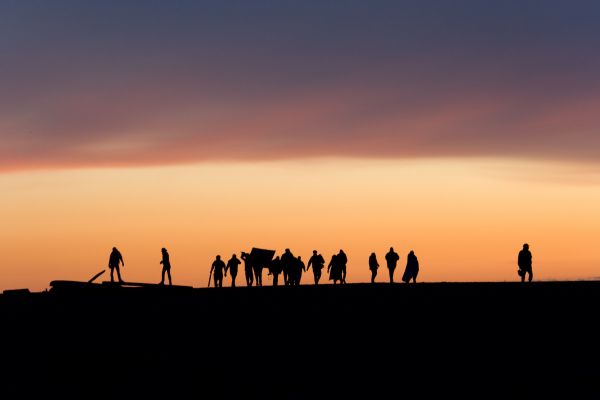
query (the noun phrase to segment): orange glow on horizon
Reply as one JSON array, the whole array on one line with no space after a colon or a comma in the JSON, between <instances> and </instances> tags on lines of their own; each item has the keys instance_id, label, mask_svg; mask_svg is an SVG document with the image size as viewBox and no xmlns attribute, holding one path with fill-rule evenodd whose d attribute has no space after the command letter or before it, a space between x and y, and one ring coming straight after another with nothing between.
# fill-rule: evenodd
<instances>
[{"instance_id":1,"label":"orange glow on horizon","mask_svg":"<svg viewBox=\"0 0 600 400\"><path fill-rule=\"evenodd\" d=\"M516 281L516 256L523 242L530 243L534 259L534 279L590 279L596 277L600 256L594 241L600 234L600 186L592 173L590 182L566 183L561 167L519 161L430 159L403 161L323 159L315 160L255 163L221 163L135 169L100 169L13 173L0 175L0 185L3 195L2 219L3 267L0 271L0 289L27 287L35 291L47 288L51 279L86 280L105 267L113 245L122 251L126 265L122 272L125 280L153 282L160 281L160 248L167 247L171 256L174 283L205 288L212 259L219 253L225 259L255 246L277 250L278 255L287 247L307 261L313 249L319 250L327 260L342 247L348 255L348 282L369 282L368 257L374 250L381 266L377 281L387 280L384 255L392 245L401 256L396 281L401 277L409 250L414 250L421 264L420 281ZM312 283L312 273L303 276L303 284ZM243 268L236 283L243 285ZM510 172L521 171L519 180ZM554 170L561 179L551 180Z\"/></svg>"}]
</instances>

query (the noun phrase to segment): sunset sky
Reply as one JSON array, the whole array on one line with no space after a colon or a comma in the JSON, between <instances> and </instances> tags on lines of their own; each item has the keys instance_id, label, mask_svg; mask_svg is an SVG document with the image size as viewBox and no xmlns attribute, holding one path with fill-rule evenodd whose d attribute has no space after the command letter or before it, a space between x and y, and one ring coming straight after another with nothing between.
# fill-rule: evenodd
<instances>
[{"instance_id":1,"label":"sunset sky","mask_svg":"<svg viewBox=\"0 0 600 400\"><path fill-rule=\"evenodd\" d=\"M525 241L532 247L535 280L600 278L600 110L600 4L596 1L353 1L125 1L6 1L0 2L0 238L3 260L0 270L0 290L24 287L42 291L54 279L86 280L104 268L113 245L122 251L126 264L123 274L126 281L160 281L160 249L165 246L171 254L174 283L206 287L210 265L217 253L225 258L255 246L282 251L287 247L306 260L316 248L328 259L342 247L349 255L348 282L369 281L368 256L374 251L383 266L385 253L391 245L400 253L400 275L411 249L421 261L421 281L516 281L516 256ZM385 267L377 280L386 280Z\"/></svg>"}]
</instances>

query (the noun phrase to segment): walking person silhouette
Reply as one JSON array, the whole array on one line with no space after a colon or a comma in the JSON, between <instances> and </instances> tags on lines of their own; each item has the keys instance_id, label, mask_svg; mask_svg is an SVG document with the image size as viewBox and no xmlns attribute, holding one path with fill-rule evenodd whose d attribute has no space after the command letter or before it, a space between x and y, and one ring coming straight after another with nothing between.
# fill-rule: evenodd
<instances>
[{"instance_id":1,"label":"walking person silhouette","mask_svg":"<svg viewBox=\"0 0 600 400\"><path fill-rule=\"evenodd\" d=\"M411 250L407 257L407 262L404 274L401 280L408 284L412 279L414 284L416 283L416 279L419 272L419 263L417 258L413 251Z\"/></svg>"},{"instance_id":2,"label":"walking person silhouette","mask_svg":"<svg viewBox=\"0 0 600 400\"><path fill-rule=\"evenodd\" d=\"M225 268L225 276L227 275L227 271L229 270L232 281L231 287L235 287L235 282L238 271L238 267L241 262L236 256L236 254L233 254L230 260L229 259Z\"/></svg>"},{"instance_id":3,"label":"walking person silhouette","mask_svg":"<svg viewBox=\"0 0 600 400\"><path fill-rule=\"evenodd\" d=\"M531 282L533 278L532 265L532 255L529 249L529 244L525 243L522 250L518 253L518 268L519 266L518 274L521 278L521 282L525 282L525 275L528 274L528 281Z\"/></svg>"},{"instance_id":4,"label":"walking person silhouette","mask_svg":"<svg viewBox=\"0 0 600 400\"><path fill-rule=\"evenodd\" d=\"M371 283L375 283L375 279L377 275L377 270L379 266L379 265L376 258L376 254L374 252L370 254L369 261L369 268L371 271Z\"/></svg>"},{"instance_id":5,"label":"walking person silhouette","mask_svg":"<svg viewBox=\"0 0 600 400\"><path fill-rule=\"evenodd\" d=\"M114 271L117 271L118 282L121 283L123 282L120 272L120 264L124 265L123 257L116 247L113 247L112 251L109 257L108 267L110 268L111 274L111 282L114 282Z\"/></svg>"},{"instance_id":6,"label":"walking person silhouette","mask_svg":"<svg viewBox=\"0 0 600 400\"><path fill-rule=\"evenodd\" d=\"M221 256L217 255L215 260L212 264L210 272L213 275L214 287L222 287L223 277L223 272L226 268L226 267L225 263L221 260Z\"/></svg>"},{"instance_id":7,"label":"walking person silhouette","mask_svg":"<svg viewBox=\"0 0 600 400\"><path fill-rule=\"evenodd\" d=\"M313 268L314 282L317 286L321 277L322 270L324 267L325 261L322 255L317 253L317 250L313 250L313 254L309 260L306 270L310 269L311 265Z\"/></svg>"},{"instance_id":8,"label":"walking person silhouette","mask_svg":"<svg viewBox=\"0 0 600 400\"><path fill-rule=\"evenodd\" d=\"M169 282L169 285L172 285L171 273L170 271L171 269L170 258L166 248L162 248L161 251L162 255L162 259L159 263L163 265L162 272L162 276L160 284L163 285L164 283L165 277L165 273L167 273Z\"/></svg>"},{"instance_id":9,"label":"walking person silhouette","mask_svg":"<svg viewBox=\"0 0 600 400\"><path fill-rule=\"evenodd\" d=\"M399 260L399 255L394 251L393 247L390 247L390 251L385 256L387 264L387 267L389 271L390 283L393 283L393 277L395 269L396 269L397 263Z\"/></svg>"}]
</instances>

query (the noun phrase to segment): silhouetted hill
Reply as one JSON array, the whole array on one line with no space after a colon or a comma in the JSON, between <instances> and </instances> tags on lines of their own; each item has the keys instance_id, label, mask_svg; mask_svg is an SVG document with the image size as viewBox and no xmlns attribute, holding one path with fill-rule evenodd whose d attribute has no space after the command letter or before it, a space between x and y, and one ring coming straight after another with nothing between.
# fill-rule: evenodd
<instances>
[{"instance_id":1,"label":"silhouetted hill","mask_svg":"<svg viewBox=\"0 0 600 400\"><path fill-rule=\"evenodd\" d=\"M600 302L600 282L535 282L531 284L511 283L445 283L409 285L367 284L251 288L193 289L161 287L126 288L94 286L87 289L73 288L41 293L16 293L0 296L3 352L0 357L3 392L13 396L59 396L63 398L138 398L149 396L171 398L399 398L414 394L421 398L442 395L449 398L532 397L561 394L575 398L596 392L600 370L597 315Z\"/></svg>"}]
</instances>

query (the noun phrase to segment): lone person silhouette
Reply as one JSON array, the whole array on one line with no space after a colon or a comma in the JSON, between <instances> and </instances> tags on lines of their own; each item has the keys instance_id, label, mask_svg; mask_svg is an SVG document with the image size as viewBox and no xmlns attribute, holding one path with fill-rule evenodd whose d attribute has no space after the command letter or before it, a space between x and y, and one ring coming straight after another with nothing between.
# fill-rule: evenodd
<instances>
[{"instance_id":1,"label":"lone person silhouette","mask_svg":"<svg viewBox=\"0 0 600 400\"><path fill-rule=\"evenodd\" d=\"M120 262L124 266L124 262L121 254L116 247L113 247L112 251L109 257L108 265L110 269L111 273L111 282L114 282L114 274L115 268L117 272L118 282L121 283L123 282L120 272Z\"/></svg>"},{"instance_id":2,"label":"lone person silhouette","mask_svg":"<svg viewBox=\"0 0 600 400\"><path fill-rule=\"evenodd\" d=\"M230 275L232 280L232 287L235 287L235 282L238 271L238 267L241 262L236 256L236 254L233 254L231 258L227 263L226 267L225 268L225 277L226 275L228 270L230 271Z\"/></svg>"},{"instance_id":3,"label":"lone person silhouette","mask_svg":"<svg viewBox=\"0 0 600 400\"><path fill-rule=\"evenodd\" d=\"M221 260L221 256L217 255L215 260L212 264L211 268L210 273L213 274L214 287L222 287L223 276L223 272L226 268L226 267L225 263Z\"/></svg>"},{"instance_id":4,"label":"lone person silhouette","mask_svg":"<svg viewBox=\"0 0 600 400\"><path fill-rule=\"evenodd\" d=\"M162 272L162 276L160 284L163 285L164 283L165 277L165 273L167 273L169 282L169 285L172 285L171 273L170 271L171 269L170 258L166 248L162 248L161 250L162 254L162 259L160 263L161 264L163 265Z\"/></svg>"},{"instance_id":5,"label":"lone person silhouette","mask_svg":"<svg viewBox=\"0 0 600 400\"><path fill-rule=\"evenodd\" d=\"M415 284L416 283L416 279L419 272L419 263L417 258L413 251L411 250L407 257L407 262L405 271L401 280L409 284L411 278Z\"/></svg>"},{"instance_id":6,"label":"lone person silhouette","mask_svg":"<svg viewBox=\"0 0 600 400\"><path fill-rule=\"evenodd\" d=\"M378 262L376 258L376 254L374 252L370 254L369 261L369 268L371 271L371 283L375 283L375 279L377 275L377 270L379 266Z\"/></svg>"},{"instance_id":7,"label":"lone person silhouette","mask_svg":"<svg viewBox=\"0 0 600 400\"><path fill-rule=\"evenodd\" d=\"M309 260L306 270L310 269L311 265L313 268L313 272L315 285L318 285L319 281L321 277L322 270L324 267L325 261L322 255L317 253L317 250L313 250L313 254Z\"/></svg>"},{"instance_id":8,"label":"lone person silhouette","mask_svg":"<svg viewBox=\"0 0 600 400\"><path fill-rule=\"evenodd\" d=\"M390 247L390 251L385 256L387 264L387 267L389 271L390 283L393 283L393 277L395 269L396 269L397 263L399 260L399 255L394 251L393 247Z\"/></svg>"},{"instance_id":9,"label":"lone person silhouette","mask_svg":"<svg viewBox=\"0 0 600 400\"><path fill-rule=\"evenodd\" d=\"M518 253L518 268L519 266L518 274L521 278L521 282L525 282L525 275L528 274L528 281L531 282L533 278L532 265L532 255L529 249L529 244L525 243L522 250Z\"/></svg>"}]
</instances>

